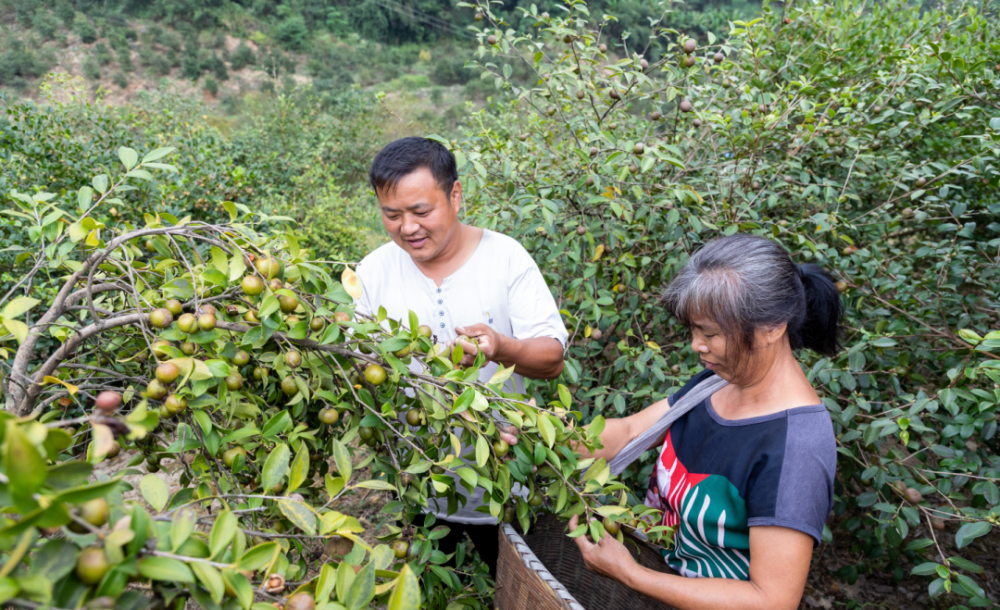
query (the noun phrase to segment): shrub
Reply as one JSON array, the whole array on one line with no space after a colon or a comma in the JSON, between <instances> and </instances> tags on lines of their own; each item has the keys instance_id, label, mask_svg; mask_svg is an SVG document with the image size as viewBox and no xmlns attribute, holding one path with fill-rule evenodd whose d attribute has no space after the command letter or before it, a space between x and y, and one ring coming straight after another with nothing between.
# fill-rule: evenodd
<instances>
[{"instance_id":1,"label":"shrub","mask_svg":"<svg viewBox=\"0 0 1000 610\"><path fill-rule=\"evenodd\" d=\"M309 32L302 14L295 14L286 18L279 23L275 29L274 38L287 50L298 52L305 49Z\"/></svg>"},{"instance_id":2,"label":"shrub","mask_svg":"<svg viewBox=\"0 0 1000 610\"><path fill-rule=\"evenodd\" d=\"M450 85L463 84L479 76L479 72L465 68L466 61L466 53L457 52L450 52L438 53L431 72L431 77L435 84L447 86Z\"/></svg>"},{"instance_id":3,"label":"shrub","mask_svg":"<svg viewBox=\"0 0 1000 610\"><path fill-rule=\"evenodd\" d=\"M131 48L127 45L122 46L117 49L117 58L120 69L124 72L134 72L135 67L131 57Z\"/></svg>"},{"instance_id":4,"label":"shrub","mask_svg":"<svg viewBox=\"0 0 1000 610\"><path fill-rule=\"evenodd\" d=\"M103 41L95 45L93 49L93 56L100 66L104 66L110 63L113 58L111 51Z\"/></svg>"},{"instance_id":5,"label":"shrub","mask_svg":"<svg viewBox=\"0 0 1000 610\"><path fill-rule=\"evenodd\" d=\"M88 55L86 60L84 61L83 68L84 76L90 80L98 80L102 77L101 65L94 55Z\"/></svg>"},{"instance_id":6,"label":"shrub","mask_svg":"<svg viewBox=\"0 0 1000 610\"><path fill-rule=\"evenodd\" d=\"M56 17L63 22L66 27L72 28L76 17L76 12L69 0L57 0L54 10Z\"/></svg>"},{"instance_id":7,"label":"shrub","mask_svg":"<svg viewBox=\"0 0 1000 610\"><path fill-rule=\"evenodd\" d=\"M49 68L43 60L33 49L34 45L12 37L4 47L0 47L0 83L16 88L21 88L28 85L29 81L42 75Z\"/></svg>"},{"instance_id":8,"label":"shrub","mask_svg":"<svg viewBox=\"0 0 1000 610\"><path fill-rule=\"evenodd\" d=\"M207 69L212 72L217 79L221 81L228 80L229 76L225 61L217 54L213 53L207 60Z\"/></svg>"},{"instance_id":9,"label":"shrub","mask_svg":"<svg viewBox=\"0 0 1000 610\"><path fill-rule=\"evenodd\" d=\"M112 78L113 83L119 87L119 88L124 89L128 87L129 83L127 78L123 72L116 72Z\"/></svg>"},{"instance_id":10,"label":"shrub","mask_svg":"<svg viewBox=\"0 0 1000 610\"><path fill-rule=\"evenodd\" d=\"M959 3L921 14L903 1L807 5L776 13L766 7L760 23L735 22L726 38L706 35L688 57L675 34L652 23L665 51L661 63L646 68L637 54L614 62L598 49L599 30L574 8L521 36L488 26L479 67L491 75L485 82L511 93L477 115L468 139L457 146L469 208L476 222L514 236L532 252L554 290L573 336L563 380L585 418L633 413L666 394L701 367L686 341L687 333L658 304L657 294L698 247L716 236L742 231L777 239L800 262L817 262L840 279L847 310L846 351L833 359L802 353L804 369L830 411L840 447L835 508L825 539L848 537L838 577L852 583L863 572L930 576L929 594L965 598L970 606L987 605L979 567L963 549L973 537L990 536L995 546L1000 509L997 396L998 299L994 250L1000 239L994 190L998 180L998 129L993 98L966 95L975 82L984 91L1000 86L991 43L1000 32L995 12L966 11ZM645 488L653 460L623 475L637 492ZM526 86L511 78L515 63L530 69ZM821 32L835 37L822 50L811 46ZM535 385L541 399L552 394L551 384ZM485 45L487 35L499 36L498 45Z\"/></svg>"},{"instance_id":11,"label":"shrub","mask_svg":"<svg viewBox=\"0 0 1000 610\"><path fill-rule=\"evenodd\" d=\"M206 76L203 82L203 88L213 95L213 97L217 96L219 89L219 84L213 76L209 75L210 76Z\"/></svg>"},{"instance_id":12,"label":"shrub","mask_svg":"<svg viewBox=\"0 0 1000 610\"><path fill-rule=\"evenodd\" d=\"M59 31L59 22L56 16L48 10L44 9L40 9L35 12L30 20L33 28L40 36L44 40L50 40L56 38Z\"/></svg>"},{"instance_id":13,"label":"shrub","mask_svg":"<svg viewBox=\"0 0 1000 610\"><path fill-rule=\"evenodd\" d=\"M96 31L93 25L84 13L80 12L76 12L73 18L72 29L80 38L83 43L87 44L95 42L97 37Z\"/></svg>"},{"instance_id":14,"label":"shrub","mask_svg":"<svg viewBox=\"0 0 1000 610\"><path fill-rule=\"evenodd\" d=\"M241 41L230 59L230 63L233 70L238 71L246 67L254 64L255 60L254 54L252 49L246 42L241 40Z\"/></svg>"}]
</instances>

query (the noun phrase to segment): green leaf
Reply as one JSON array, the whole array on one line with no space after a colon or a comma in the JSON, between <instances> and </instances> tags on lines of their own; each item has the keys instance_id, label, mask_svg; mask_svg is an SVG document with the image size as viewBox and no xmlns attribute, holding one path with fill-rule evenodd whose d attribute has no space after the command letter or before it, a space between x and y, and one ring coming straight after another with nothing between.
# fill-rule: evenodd
<instances>
[{"instance_id":1,"label":"green leaf","mask_svg":"<svg viewBox=\"0 0 1000 610\"><path fill-rule=\"evenodd\" d=\"M290 493L299 487L306 479L309 469L309 458L308 447L303 444L302 448L297 454L292 464L289 479L289 483L287 493Z\"/></svg>"},{"instance_id":2,"label":"green leaf","mask_svg":"<svg viewBox=\"0 0 1000 610\"><path fill-rule=\"evenodd\" d=\"M118 156L121 161L127 170L130 170L134 168L138 161L138 155L136 151L127 147L120 147L118 150Z\"/></svg>"},{"instance_id":3,"label":"green leaf","mask_svg":"<svg viewBox=\"0 0 1000 610\"><path fill-rule=\"evenodd\" d=\"M7 319L17 318L25 313L41 301L28 297L18 297L9 302L3 309L1 315Z\"/></svg>"},{"instance_id":4,"label":"green leaf","mask_svg":"<svg viewBox=\"0 0 1000 610\"><path fill-rule=\"evenodd\" d=\"M181 561L173 558L154 556L150 556L139 561L138 566L139 573L143 576L152 580L172 582L194 583L194 577L188 565Z\"/></svg>"},{"instance_id":5,"label":"green leaf","mask_svg":"<svg viewBox=\"0 0 1000 610\"><path fill-rule=\"evenodd\" d=\"M243 610L249 610L253 602L254 595L252 586L244 574L230 570L224 570L222 574L223 581L236 593L236 597L240 605Z\"/></svg>"},{"instance_id":6,"label":"green leaf","mask_svg":"<svg viewBox=\"0 0 1000 610\"><path fill-rule=\"evenodd\" d=\"M488 461L490 454L488 441L481 435L477 435L476 454L477 465L481 468L485 467Z\"/></svg>"},{"instance_id":7,"label":"green leaf","mask_svg":"<svg viewBox=\"0 0 1000 610\"><path fill-rule=\"evenodd\" d=\"M27 336L28 335L29 329L27 325L17 320L12 319L8 320L3 320L3 325L17 340L19 344L23 343Z\"/></svg>"},{"instance_id":8,"label":"green leaf","mask_svg":"<svg viewBox=\"0 0 1000 610\"><path fill-rule=\"evenodd\" d=\"M290 451L287 445L280 442L270 454L264 464L262 478L262 487L265 494L276 486L280 482L284 479L289 469Z\"/></svg>"},{"instance_id":9,"label":"green leaf","mask_svg":"<svg viewBox=\"0 0 1000 610\"><path fill-rule=\"evenodd\" d=\"M211 557L218 557L222 553L232 540L236 533L238 525L237 517L230 511L226 510L218 515L209 537L209 542Z\"/></svg>"},{"instance_id":10,"label":"green leaf","mask_svg":"<svg viewBox=\"0 0 1000 610\"><path fill-rule=\"evenodd\" d=\"M975 539L989 533L992 527L990 523L985 521L977 521L979 522L968 523L964 524L956 533L955 538L956 545L959 549L963 548L969 544Z\"/></svg>"},{"instance_id":11,"label":"green leaf","mask_svg":"<svg viewBox=\"0 0 1000 610\"><path fill-rule=\"evenodd\" d=\"M20 589L19 588L16 581L12 578L6 577L8 578L0 578L0 603L4 603L13 598L17 595Z\"/></svg>"},{"instance_id":12,"label":"green leaf","mask_svg":"<svg viewBox=\"0 0 1000 610\"><path fill-rule=\"evenodd\" d=\"M307 506L300 502L289 499L283 499L278 502L279 508L284 515L297 527L310 536L315 535L316 531L316 524L315 515Z\"/></svg>"},{"instance_id":13,"label":"green leaf","mask_svg":"<svg viewBox=\"0 0 1000 610\"><path fill-rule=\"evenodd\" d=\"M107 191L108 183L108 176L104 174L100 174L93 177L91 184L96 191L103 194Z\"/></svg>"},{"instance_id":14,"label":"green leaf","mask_svg":"<svg viewBox=\"0 0 1000 610\"><path fill-rule=\"evenodd\" d=\"M171 531L170 529L172 550L175 553L187 541L194 529L197 518L196 512L190 508L186 508L180 510L175 513L171 523Z\"/></svg>"},{"instance_id":15,"label":"green leaf","mask_svg":"<svg viewBox=\"0 0 1000 610\"><path fill-rule=\"evenodd\" d=\"M572 406L572 397L570 392L568 388L562 384L558 384L558 393L560 401L566 409L570 409Z\"/></svg>"},{"instance_id":16,"label":"green leaf","mask_svg":"<svg viewBox=\"0 0 1000 610\"><path fill-rule=\"evenodd\" d=\"M315 601L317 605L321 605L329 601L329 597L335 586L336 582L336 570L331 563L324 563L320 571L316 587Z\"/></svg>"},{"instance_id":17,"label":"green leaf","mask_svg":"<svg viewBox=\"0 0 1000 610\"><path fill-rule=\"evenodd\" d=\"M277 557L281 549L279 545L275 542L267 542L255 546L245 552L237 563L239 569L243 570L256 571L273 562Z\"/></svg>"},{"instance_id":18,"label":"green leaf","mask_svg":"<svg viewBox=\"0 0 1000 610\"><path fill-rule=\"evenodd\" d=\"M166 483L155 474L147 474L140 482L140 490L146 502L158 512L162 512L166 505L169 499L169 491Z\"/></svg>"},{"instance_id":19,"label":"green leaf","mask_svg":"<svg viewBox=\"0 0 1000 610\"><path fill-rule=\"evenodd\" d=\"M344 601L349 610L359 610L368 605L374 596L375 573L375 569L373 564L369 562L357 575L350 587Z\"/></svg>"},{"instance_id":20,"label":"green leaf","mask_svg":"<svg viewBox=\"0 0 1000 610\"><path fill-rule=\"evenodd\" d=\"M209 592L212 599L215 603L220 603L224 594L224 585L223 580L218 570L214 567L208 564L200 562L191 562L190 567L198 579L205 587Z\"/></svg>"},{"instance_id":21,"label":"green leaf","mask_svg":"<svg viewBox=\"0 0 1000 610\"><path fill-rule=\"evenodd\" d=\"M163 147L152 150L142 157L142 163L152 162L162 158L177 150L176 147Z\"/></svg>"},{"instance_id":22,"label":"green leaf","mask_svg":"<svg viewBox=\"0 0 1000 610\"><path fill-rule=\"evenodd\" d=\"M350 454L347 448L339 440L335 438L332 442L333 455L339 472L346 482L350 479L352 472L352 464Z\"/></svg>"},{"instance_id":23,"label":"green leaf","mask_svg":"<svg viewBox=\"0 0 1000 610\"><path fill-rule=\"evenodd\" d=\"M4 459L9 480L9 487L16 496L21 496L29 500L45 481L46 477L46 468L44 460L35 446L18 425L12 420L8 420L5 444L6 448Z\"/></svg>"},{"instance_id":24,"label":"green leaf","mask_svg":"<svg viewBox=\"0 0 1000 610\"><path fill-rule=\"evenodd\" d=\"M376 480L367 480L358 483L351 487L356 488L363 488L386 491L396 491L396 487L386 481Z\"/></svg>"},{"instance_id":25,"label":"green leaf","mask_svg":"<svg viewBox=\"0 0 1000 610\"><path fill-rule=\"evenodd\" d=\"M419 584L416 576L410 568L408 564L404 564L388 602L387 606L387 610L417 610L421 604Z\"/></svg>"},{"instance_id":26,"label":"green leaf","mask_svg":"<svg viewBox=\"0 0 1000 610\"><path fill-rule=\"evenodd\" d=\"M555 429L553 425L543 413L538 416L538 427L540 435L549 448L552 448L555 441Z\"/></svg>"}]
</instances>

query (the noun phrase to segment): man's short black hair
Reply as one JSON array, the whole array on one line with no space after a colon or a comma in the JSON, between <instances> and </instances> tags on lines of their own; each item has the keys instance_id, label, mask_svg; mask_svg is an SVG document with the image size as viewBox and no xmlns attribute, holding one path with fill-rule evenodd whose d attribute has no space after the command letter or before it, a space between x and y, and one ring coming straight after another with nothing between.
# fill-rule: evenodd
<instances>
[{"instance_id":1,"label":"man's short black hair","mask_svg":"<svg viewBox=\"0 0 1000 610\"><path fill-rule=\"evenodd\" d=\"M449 198L454 184L458 179L456 160L451 151L437 141L421 137L406 137L394 141L384 147L374 158L370 172L370 183L376 191L393 189L402 178L421 168L429 169L439 186Z\"/></svg>"}]
</instances>

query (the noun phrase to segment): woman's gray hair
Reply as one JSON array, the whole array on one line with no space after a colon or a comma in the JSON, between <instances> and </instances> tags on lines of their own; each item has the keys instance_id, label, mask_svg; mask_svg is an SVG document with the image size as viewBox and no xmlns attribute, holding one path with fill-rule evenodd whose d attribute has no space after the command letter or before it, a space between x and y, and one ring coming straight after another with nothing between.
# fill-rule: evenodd
<instances>
[{"instance_id":1,"label":"woman's gray hair","mask_svg":"<svg viewBox=\"0 0 1000 610\"><path fill-rule=\"evenodd\" d=\"M796 265L780 245L766 238L743 234L736 234L714 240L695 253L663 293L663 302L670 312L684 325L690 327L693 319L703 317L715 321L722 329L732 347L732 356L746 356L753 348L757 329L785 324L792 349L808 348L825 355L834 355L839 348L838 336L842 307L839 294L832 280L815 264Z\"/></svg>"}]
</instances>

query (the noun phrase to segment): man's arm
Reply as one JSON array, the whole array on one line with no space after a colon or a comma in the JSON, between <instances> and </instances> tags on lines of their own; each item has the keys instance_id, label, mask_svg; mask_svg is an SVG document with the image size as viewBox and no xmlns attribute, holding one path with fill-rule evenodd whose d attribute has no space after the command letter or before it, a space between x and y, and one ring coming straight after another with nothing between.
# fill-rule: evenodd
<instances>
[{"instance_id":1,"label":"man's arm","mask_svg":"<svg viewBox=\"0 0 1000 610\"><path fill-rule=\"evenodd\" d=\"M474 344L461 340L455 342L462 346L464 356L461 364L465 366L472 365L478 352L482 351L488 361L497 362L506 366L515 365L515 373L534 379L551 379L559 376L564 369L563 350L561 342L555 338L543 337L520 339L505 336L484 324L476 324L471 326L455 328L457 333L477 340L479 347Z\"/></svg>"}]
</instances>

